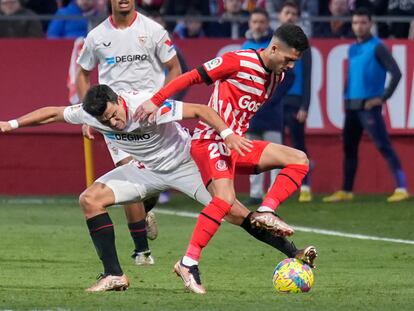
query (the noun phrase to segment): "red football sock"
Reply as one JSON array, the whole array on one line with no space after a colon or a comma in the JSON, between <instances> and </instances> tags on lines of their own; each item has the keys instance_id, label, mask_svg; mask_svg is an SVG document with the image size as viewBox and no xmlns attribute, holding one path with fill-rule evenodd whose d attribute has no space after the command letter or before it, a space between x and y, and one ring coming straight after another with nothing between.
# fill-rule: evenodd
<instances>
[{"instance_id":1,"label":"red football sock","mask_svg":"<svg viewBox=\"0 0 414 311\"><path fill-rule=\"evenodd\" d=\"M279 172L274 182L261 205L262 206L268 207L274 210L285 200L297 190L300 186L309 169L308 165L298 164L289 164Z\"/></svg>"},{"instance_id":2,"label":"red football sock","mask_svg":"<svg viewBox=\"0 0 414 311\"><path fill-rule=\"evenodd\" d=\"M222 218L230 211L231 205L215 196L210 203L202 210L199 216L194 230L188 247L185 255L197 261L199 260L202 249L207 245L210 240L214 235L218 229L221 223Z\"/></svg>"}]
</instances>

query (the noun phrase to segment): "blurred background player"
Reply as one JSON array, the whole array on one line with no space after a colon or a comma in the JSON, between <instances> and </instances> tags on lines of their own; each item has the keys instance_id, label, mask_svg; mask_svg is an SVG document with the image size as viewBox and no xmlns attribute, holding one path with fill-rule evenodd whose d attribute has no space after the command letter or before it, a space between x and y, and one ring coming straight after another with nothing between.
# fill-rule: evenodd
<instances>
[{"instance_id":1,"label":"blurred background player","mask_svg":"<svg viewBox=\"0 0 414 311\"><path fill-rule=\"evenodd\" d=\"M166 30L159 24L136 11L134 0L111 0L112 15L90 32L86 38L78 60L79 68L76 81L79 97L83 98L90 86L90 73L98 63L99 83L109 85L115 92L135 90L142 90L154 92L161 88L165 82L167 82L181 74L181 68L173 45ZM125 211L128 221L128 226L135 245L135 251L132 255L137 265L148 264L153 264L154 260L149 249L145 221L145 212L142 203L125 204ZM118 166L129 163L132 157L106 140L114 164ZM94 139L89 127L83 126L83 133L87 138ZM148 223L154 222L154 215L150 212ZM155 202L146 202L150 207ZM165 68L169 73L165 76ZM156 232L151 236L155 238Z\"/></svg>"},{"instance_id":2,"label":"blurred background player","mask_svg":"<svg viewBox=\"0 0 414 311\"><path fill-rule=\"evenodd\" d=\"M387 202L395 202L405 200L409 197L407 190L406 178L397 155L391 144L390 140L382 114L382 106L393 94L401 78L401 73L395 60L387 48L378 37L371 35L371 29L372 25L371 14L367 9L359 8L353 13L352 26L357 42L351 45L348 52L349 58L345 91L345 121L343 131L343 148L345 153L343 162L344 176L342 189L323 199L324 202L348 201L353 199L353 188L358 162L358 148L364 129L369 134L375 145L389 165L397 187L392 195L387 198ZM390 81L387 88L384 88L387 71L390 75Z\"/></svg>"},{"instance_id":3,"label":"blurred background player","mask_svg":"<svg viewBox=\"0 0 414 311\"><path fill-rule=\"evenodd\" d=\"M309 156L306 146L305 139L305 126L308 113L308 109L310 104L311 82L311 72L312 62L311 49L307 49L302 53L302 57L296 62L291 74L293 75L293 83L289 88L286 95L280 98L283 108L284 119L283 123L285 128L288 130L291 141L293 147L304 152ZM285 1L282 5L278 16L279 24L296 24L300 16L300 11L299 7L295 1ZM312 198L310 183L310 177L312 166L310 162L310 170L303 181L300 189L299 202L310 202Z\"/></svg>"}]
</instances>

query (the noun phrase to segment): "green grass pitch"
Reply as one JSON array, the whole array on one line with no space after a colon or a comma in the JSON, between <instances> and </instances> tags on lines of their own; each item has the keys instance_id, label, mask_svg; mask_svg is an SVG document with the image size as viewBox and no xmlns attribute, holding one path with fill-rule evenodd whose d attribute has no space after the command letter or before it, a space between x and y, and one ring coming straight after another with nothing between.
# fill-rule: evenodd
<instances>
[{"instance_id":1,"label":"green grass pitch","mask_svg":"<svg viewBox=\"0 0 414 311\"><path fill-rule=\"evenodd\" d=\"M122 209L114 207L109 210L115 224L118 253L125 272L131 280L131 286L127 292L85 293L84 289L92 284L101 267L91 241L82 215L75 199L52 198L45 201L22 201L4 197L0 202L0 310L280 310L414 310L414 245L390 242L357 239L313 233L296 232L293 239L298 247L314 243L319 252L318 267L315 271L315 284L310 293L281 295L274 292L271 281L273 270L277 263L284 258L282 254L248 236L243 230L226 223L222 225L218 233L204 252L200 266L203 281L208 291L204 297L186 292L180 279L172 273L172 266L184 252L195 223L194 218L157 214L160 232L157 240L150 243L157 263L151 267L136 267L130 257L133 248ZM414 241L414 201L395 204L387 204L384 197L357 197L354 203L324 204L317 200L310 204L299 204L292 199L280 208L280 212L286 221L294 225L381 237L409 240ZM201 206L177 194L169 205L161 208L198 212Z\"/></svg>"}]
</instances>

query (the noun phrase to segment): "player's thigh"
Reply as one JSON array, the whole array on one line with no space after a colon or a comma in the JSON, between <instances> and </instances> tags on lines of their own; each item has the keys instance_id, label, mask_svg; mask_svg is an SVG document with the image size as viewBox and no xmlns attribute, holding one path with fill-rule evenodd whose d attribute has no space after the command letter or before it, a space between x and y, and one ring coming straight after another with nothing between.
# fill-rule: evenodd
<instances>
[{"instance_id":1,"label":"player's thigh","mask_svg":"<svg viewBox=\"0 0 414 311\"><path fill-rule=\"evenodd\" d=\"M153 172L147 169L142 168L135 162L131 162L131 163L118 167L99 178L95 181L105 185L113 191L114 195L114 203L125 203L142 201L144 198L152 196L167 189L168 187L164 181Z\"/></svg>"},{"instance_id":2,"label":"player's thigh","mask_svg":"<svg viewBox=\"0 0 414 311\"><path fill-rule=\"evenodd\" d=\"M307 157L305 153L301 151L284 145L269 143L264 149L262 153L259 161L258 166L259 171L266 171L272 169L278 168L282 168L289 164L302 164L307 165L308 161Z\"/></svg>"},{"instance_id":3,"label":"player's thigh","mask_svg":"<svg viewBox=\"0 0 414 311\"><path fill-rule=\"evenodd\" d=\"M243 156L238 156L236 162L236 173L244 175L258 174L261 172L258 166L264 150L270 142L261 140L253 140L252 142L253 146L252 150Z\"/></svg>"},{"instance_id":4,"label":"player's thigh","mask_svg":"<svg viewBox=\"0 0 414 311\"><path fill-rule=\"evenodd\" d=\"M204 205L207 205L211 200L211 196L205 187L197 166L193 160L184 163L179 166L173 171L167 174L165 174L164 179L166 180L169 187L181 192Z\"/></svg>"},{"instance_id":5,"label":"player's thigh","mask_svg":"<svg viewBox=\"0 0 414 311\"><path fill-rule=\"evenodd\" d=\"M104 139L106 143L108 151L115 166L118 166L123 165L129 163L132 159L131 155L120 149L113 144L109 139L104 136Z\"/></svg>"},{"instance_id":6,"label":"player's thigh","mask_svg":"<svg viewBox=\"0 0 414 311\"><path fill-rule=\"evenodd\" d=\"M223 141L204 140L206 141L192 141L191 153L192 157L197 165L201 175L204 185L206 185L210 193L214 196L218 196L222 199L232 204L234 200L234 188L233 183L237 153L228 150Z\"/></svg>"}]
</instances>

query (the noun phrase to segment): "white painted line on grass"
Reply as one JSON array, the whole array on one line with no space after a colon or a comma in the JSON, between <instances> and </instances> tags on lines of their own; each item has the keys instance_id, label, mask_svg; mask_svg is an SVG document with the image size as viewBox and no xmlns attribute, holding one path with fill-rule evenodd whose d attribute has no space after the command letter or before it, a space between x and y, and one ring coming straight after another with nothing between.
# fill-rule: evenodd
<instances>
[{"instance_id":1,"label":"white painted line on grass","mask_svg":"<svg viewBox=\"0 0 414 311\"><path fill-rule=\"evenodd\" d=\"M389 242L395 243L406 244L414 245L414 240L407 240L390 238L382 237L371 236L358 234L354 234L336 231L331 230L327 230L315 228L297 226L291 225L295 230L301 232L309 232L324 235L336 236L341 237L358 239L365 240L369 240ZM198 213L190 212L175 210L169 210L156 208L153 210L157 213L161 214L178 216L182 217L197 218L199 214Z\"/></svg>"}]
</instances>

